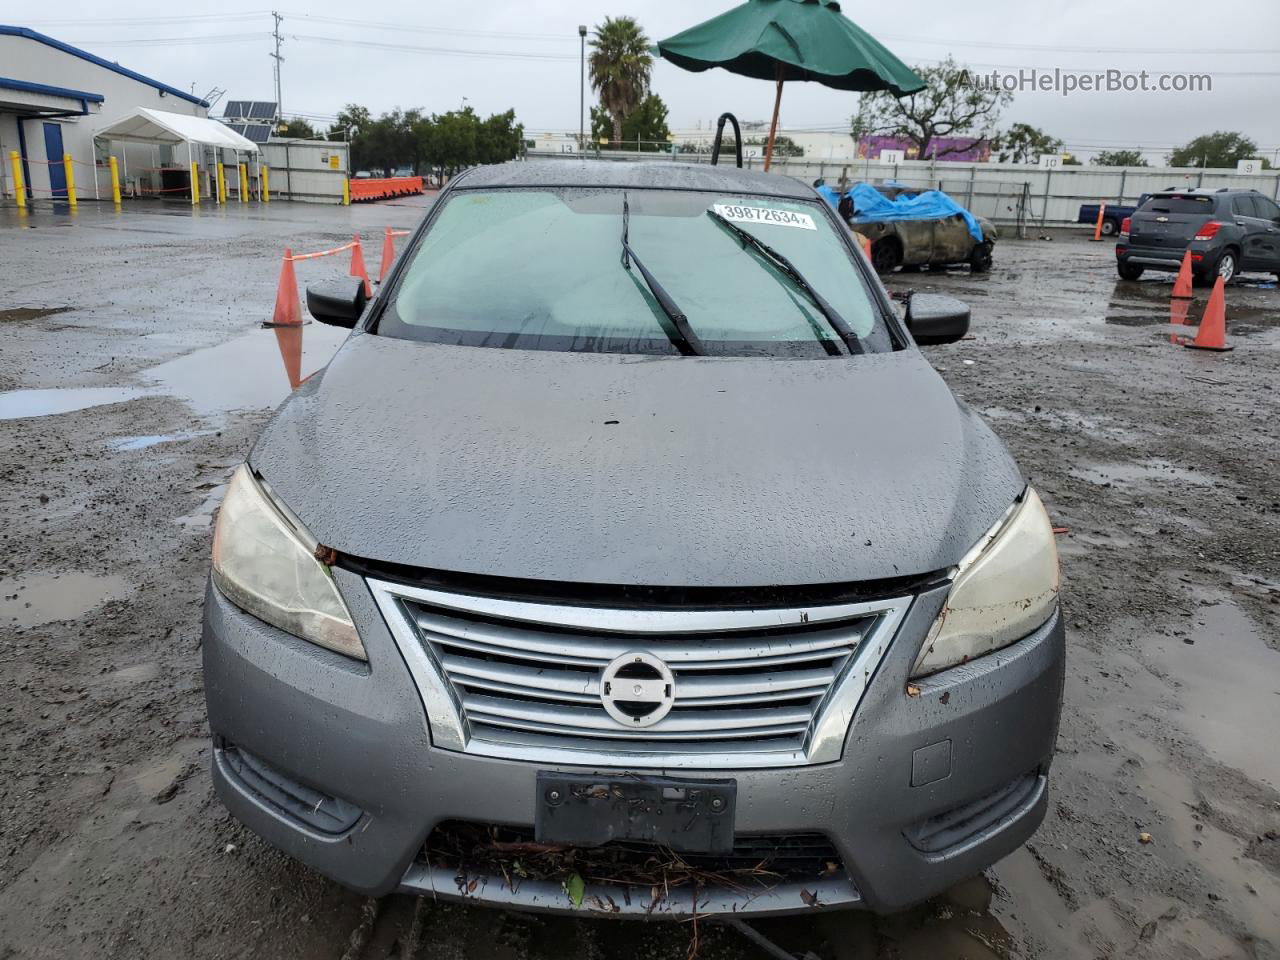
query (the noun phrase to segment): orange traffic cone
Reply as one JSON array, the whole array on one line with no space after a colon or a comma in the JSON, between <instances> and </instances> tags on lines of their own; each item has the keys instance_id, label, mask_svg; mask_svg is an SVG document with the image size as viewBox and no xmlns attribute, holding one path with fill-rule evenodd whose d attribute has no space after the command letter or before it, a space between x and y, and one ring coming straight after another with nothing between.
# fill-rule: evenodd
<instances>
[{"instance_id":1,"label":"orange traffic cone","mask_svg":"<svg viewBox=\"0 0 1280 960\"><path fill-rule=\"evenodd\" d=\"M288 381L292 390L297 388L302 383L301 372L302 339L303 333L301 325L296 325L276 327L275 333Z\"/></svg>"},{"instance_id":2,"label":"orange traffic cone","mask_svg":"<svg viewBox=\"0 0 1280 960\"><path fill-rule=\"evenodd\" d=\"M291 248L285 248L272 321L263 325L268 326L300 326L303 322Z\"/></svg>"},{"instance_id":3,"label":"orange traffic cone","mask_svg":"<svg viewBox=\"0 0 1280 960\"><path fill-rule=\"evenodd\" d=\"M1177 298L1189 299L1193 297L1192 283L1191 255L1189 249L1184 255L1173 289L1172 297Z\"/></svg>"},{"instance_id":4,"label":"orange traffic cone","mask_svg":"<svg viewBox=\"0 0 1280 960\"><path fill-rule=\"evenodd\" d=\"M390 269L395 259L395 250L390 227L385 227L384 240L379 276L379 283L382 283Z\"/></svg>"},{"instance_id":5,"label":"orange traffic cone","mask_svg":"<svg viewBox=\"0 0 1280 960\"><path fill-rule=\"evenodd\" d=\"M1183 345L1190 348L1224 352L1233 349L1225 343L1226 329L1225 306L1225 281L1220 275L1216 281L1194 342L1183 341Z\"/></svg>"},{"instance_id":6,"label":"orange traffic cone","mask_svg":"<svg viewBox=\"0 0 1280 960\"><path fill-rule=\"evenodd\" d=\"M372 296L372 286L365 265L360 239L357 235L353 238L354 242L350 272L350 276L363 278L366 297Z\"/></svg>"},{"instance_id":7,"label":"orange traffic cone","mask_svg":"<svg viewBox=\"0 0 1280 960\"><path fill-rule=\"evenodd\" d=\"M868 261L872 261L872 245L870 239L861 233L856 233L860 244L860 248Z\"/></svg>"}]
</instances>

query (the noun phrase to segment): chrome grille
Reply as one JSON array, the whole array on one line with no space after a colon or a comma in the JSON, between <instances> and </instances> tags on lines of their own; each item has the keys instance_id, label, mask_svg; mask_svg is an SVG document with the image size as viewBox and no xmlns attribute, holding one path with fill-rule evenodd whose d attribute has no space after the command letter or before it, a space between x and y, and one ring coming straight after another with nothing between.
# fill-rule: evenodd
<instances>
[{"instance_id":1,"label":"chrome grille","mask_svg":"<svg viewBox=\"0 0 1280 960\"><path fill-rule=\"evenodd\" d=\"M907 605L907 599L789 609L739 610L677 610L621 609L513 601L416 588L370 580L370 586L418 684L437 746L484 755L556 763L665 767L781 766L837 760L851 716ZM663 661L674 676L674 705L667 715L650 727L626 727L605 712L601 698L601 673L612 660L640 650Z\"/></svg>"}]
</instances>

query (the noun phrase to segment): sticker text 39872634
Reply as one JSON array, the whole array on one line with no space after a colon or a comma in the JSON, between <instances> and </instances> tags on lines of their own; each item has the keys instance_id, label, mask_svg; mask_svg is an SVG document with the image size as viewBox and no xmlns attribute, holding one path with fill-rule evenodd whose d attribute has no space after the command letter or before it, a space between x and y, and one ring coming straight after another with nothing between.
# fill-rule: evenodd
<instances>
[{"instance_id":1,"label":"sticker text 39872634","mask_svg":"<svg viewBox=\"0 0 1280 960\"><path fill-rule=\"evenodd\" d=\"M763 207L731 204L714 204L714 211L727 220L737 222L771 224L811 230L815 230L816 226L812 217L808 214L788 210Z\"/></svg>"}]
</instances>

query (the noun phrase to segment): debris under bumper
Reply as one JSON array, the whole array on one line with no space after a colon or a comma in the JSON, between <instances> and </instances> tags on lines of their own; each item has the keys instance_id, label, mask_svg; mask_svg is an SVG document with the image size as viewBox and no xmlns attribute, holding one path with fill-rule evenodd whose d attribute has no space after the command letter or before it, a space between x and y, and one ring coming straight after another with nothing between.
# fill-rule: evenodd
<instances>
[{"instance_id":1,"label":"debris under bumper","mask_svg":"<svg viewBox=\"0 0 1280 960\"><path fill-rule=\"evenodd\" d=\"M980 872L1028 840L1044 816L1064 675L1064 640L1060 614L1017 644L907 685L920 644L943 604L946 588L927 589L913 598L855 707L837 760L772 768L721 766L653 770L547 763L439 749L431 740L422 695L363 578L336 568L335 576L370 655L366 666L289 636L238 610L212 588L207 599L203 651L210 724L215 740L213 779L219 796L234 815L273 845L351 888L376 896L401 890L516 909L673 918L724 913L764 916L831 908L903 909ZM634 839L578 848L537 834L541 777L619 779L631 773L701 783L732 782L733 842L716 854L679 853Z\"/></svg>"}]
</instances>

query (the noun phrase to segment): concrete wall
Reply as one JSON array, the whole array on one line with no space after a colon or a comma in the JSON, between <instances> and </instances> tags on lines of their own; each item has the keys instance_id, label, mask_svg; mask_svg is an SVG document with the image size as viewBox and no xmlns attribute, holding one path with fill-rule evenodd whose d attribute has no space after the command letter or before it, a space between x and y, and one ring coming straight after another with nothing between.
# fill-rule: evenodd
<instances>
[{"instance_id":1,"label":"concrete wall","mask_svg":"<svg viewBox=\"0 0 1280 960\"><path fill-rule=\"evenodd\" d=\"M95 157L93 132L114 122L139 106L194 116L208 116L207 108L79 57L25 37L0 35L0 76L104 95L102 104L88 103L89 115L51 120L23 119L31 186L36 199L48 198L50 186L47 168L42 162L62 159L46 157L43 122L55 122L61 124L64 150L74 157L77 192L80 197L93 198L95 174L100 196L111 196L104 152ZM161 149L141 144L113 143L109 151L117 156L122 168L127 165L131 180L146 167L155 167ZM10 150L18 150L17 118L10 114L0 114L0 153L6 158L3 180L5 195L12 195L7 159ZM94 165L96 160L103 160L101 168Z\"/></svg>"}]
</instances>

